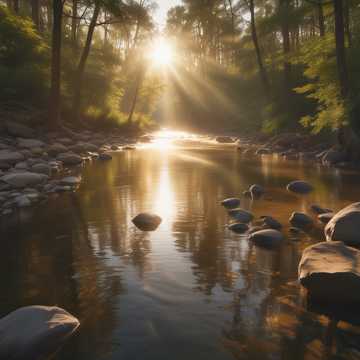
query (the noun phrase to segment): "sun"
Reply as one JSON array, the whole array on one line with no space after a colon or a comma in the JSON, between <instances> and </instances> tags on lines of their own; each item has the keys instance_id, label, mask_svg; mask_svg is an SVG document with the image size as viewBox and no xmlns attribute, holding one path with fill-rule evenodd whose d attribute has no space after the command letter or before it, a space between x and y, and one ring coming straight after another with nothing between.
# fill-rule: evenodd
<instances>
[{"instance_id":1,"label":"sun","mask_svg":"<svg viewBox=\"0 0 360 360\"><path fill-rule=\"evenodd\" d=\"M168 66L172 64L174 60L174 50L171 44L168 40L163 37L155 38L150 49L149 57L151 62L153 62L154 65L159 66Z\"/></svg>"}]
</instances>

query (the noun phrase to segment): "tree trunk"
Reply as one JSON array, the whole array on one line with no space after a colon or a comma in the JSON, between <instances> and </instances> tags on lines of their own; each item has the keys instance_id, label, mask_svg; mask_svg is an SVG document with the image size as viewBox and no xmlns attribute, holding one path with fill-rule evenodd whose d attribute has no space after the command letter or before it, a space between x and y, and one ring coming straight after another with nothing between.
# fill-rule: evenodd
<instances>
[{"instance_id":1,"label":"tree trunk","mask_svg":"<svg viewBox=\"0 0 360 360\"><path fill-rule=\"evenodd\" d=\"M346 100L348 93L348 72L346 60L345 45L344 25L343 8L343 0L333 0L334 2L335 27L336 54L338 74L341 96Z\"/></svg>"},{"instance_id":2,"label":"tree trunk","mask_svg":"<svg viewBox=\"0 0 360 360\"><path fill-rule=\"evenodd\" d=\"M344 9L344 15L345 29L346 35L348 42L348 46L351 47L352 45L352 38L350 22L350 10L349 1L351 0L345 0Z\"/></svg>"},{"instance_id":3,"label":"tree trunk","mask_svg":"<svg viewBox=\"0 0 360 360\"><path fill-rule=\"evenodd\" d=\"M39 0L31 0L31 5L32 19L37 30L38 31L40 31L40 5Z\"/></svg>"},{"instance_id":4,"label":"tree trunk","mask_svg":"<svg viewBox=\"0 0 360 360\"><path fill-rule=\"evenodd\" d=\"M53 25L53 15L52 8L49 0L46 5L47 13L47 26L49 31L52 31Z\"/></svg>"},{"instance_id":5,"label":"tree trunk","mask_svg":"<svg viewBox=\"0 0 360 360\"><path fill-rule=\"evenodd\" d=\"M290 52L290 44L289 25L290 5L289 0L280 0L281 18L281 30L283 45L283 53L285 58L284 61L284 84L286 89L289 94L291 90L291 65L287 58Z\"/></svg>"},{"instance_id":6,"label":"tree trunk","mask_svg":"<svg viewBox=\"0 0 360 360\"><path fill-rule=\"evenodd\" d=\"M136 85L134 95L131 106L128 118L128 123L130 124L132 123L133 115L134 114L139 92L142 80L142 78L141 69L138 76Z\"/></svg>"},{"instance_id":7,"label":"tree trunk","mask_svg":"<svg viewBox=\"0 0 360 360\"><path fill-rule=\"evenodd\" d=\"M13 0L13 8L15 13L18 14L19 14L20 9L19 0Z\"/></svg>"},{"instance_id":8,"label":"tree trunk","mask_svg":"<svg viewBox=\"0 0 360 360\"><path fill-rule=\"evenodd\" d=\"M265 68L263 62L261 51L260 49L257 35L255 17L254 0L249 0L249 7L251 18L251 32L253 43L256 53L260 76L266 93L268 93L269 89L269 83L267 73Z\"/></svg>"},{"instance_id":9,"label":"tree trunk","mask_svg":"<svg viewBox=\"0 0 360 360\"><path fill-rule=\"evenodd\" d=\"M321 37L324 37L325 33L324 15L323 10L322 0L318 0L318 14L319 28L319 32Z\"/></svg>"},{"instance_id":10,"label":"tree trunk","mask_svg":"<svg viewBox=\"0 0 360 360\"><path fill-rule=\"evenodd\" d=\"M78 21L77 16L78 0L73 0L72 5L72 14L71 31L71 38L74 48L78 47L77 46L77 23Z\"/></svg>"},{"instance_id":11,"label":"tree trunk","mask_svg":"<svg viewBox=\"0 0 360 360\"><path fill-rule=\"evenodd\" d=\"M61 61L61 42L62 22L63 0L53 0L53 22L52 37L52 41L51 72L51 87L50 91L49 114L49 121L50 127L55 127L59 124L60 118L60 101Z\"/></svg>"},{"instance_id":12,"label":"tree trunk","mask_svg":"<svg viewBox=\"0 0 360 360\"><path fill-rule=\"evenodd\" d=\"M74 92L72 109L73 111L73 118L76 123L79 119L81 107L81 96L83 77L87 60L89 55L92 41L93 35L98 17L100 10L100 3L96 2L92 18L89 27L86 40L85 45L82 52L75 77L76 81L74 85Z\"/></svg>"}]
</instances>

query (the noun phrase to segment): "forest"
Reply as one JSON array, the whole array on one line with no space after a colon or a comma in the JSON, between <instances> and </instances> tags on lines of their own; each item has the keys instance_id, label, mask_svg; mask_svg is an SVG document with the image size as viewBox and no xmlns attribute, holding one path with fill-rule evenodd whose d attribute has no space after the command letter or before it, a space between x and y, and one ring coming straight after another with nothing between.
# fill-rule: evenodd
<instances>
[{"instance_id":1,"label":"forest","mask_svg":"<svg viewBox=\"0 0 360 360\"><path fill-rule=\"evenodd\" d=\"M360 6L357 0L186 0L169 10L165 27L161 30L152 17L158 4L145 0L72 0L59 1L41 0L9 0L0 6L0 92L2 117L25 119L54 128L65 122L75 126L154 128L161 121L197 130L219 132L274 133L290 130L329 134L335 131L343 138L354 138L360 114ZM149 45L161 35L171 46L174 58L166 72L152 69L148 61ZM170 111L164 111L162 104L167 95L172 101L166 105Z\"/></svg>"}]
</instances>

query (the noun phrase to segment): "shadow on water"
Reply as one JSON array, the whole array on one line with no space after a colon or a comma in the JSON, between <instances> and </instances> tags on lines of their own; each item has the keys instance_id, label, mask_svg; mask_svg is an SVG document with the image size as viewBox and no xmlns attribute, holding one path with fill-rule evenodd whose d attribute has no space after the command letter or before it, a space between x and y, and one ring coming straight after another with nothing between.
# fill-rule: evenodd
<instances>
[{"instance_id":1,"label":"shadow on water","mask_svg":"<svg viewBox=\"0 0 360 360\"><path fill-rule=\"evenodd\" d=\"M272 215L284 224L284 234L288 229L288 218L292 211L309 211L309 206L314 203L337 210L360 196L356 175L267 156L256 158L240 156L231 146L217 147L203 145L168 149L143 149L115 154L111 162L89 164L83 171L83 183L77 193L62 195L31 211L23 212L1 223L2 251L0 255L0 270L2 285L0 296L0 315L5 314L20 306L32 304L56 304L67 309L81 320L81 330L55 358L59 360L168 359L297 359L360 359L360 330L357 312L340 313L324 307L309 307L297 282L297 267L303 248L322 239L322 225L318 223L312 232L296 237L288 237L282 246L275 250L263 249L250 245L245 236L232 233L226 227L229 220L225 211L219 204L223 198L240 195L252 183L262 184L268 190L263 199L256 201L242 199L242 205L257 216ZM164 219L156 232L143 233L130 222L133 217L142 211L152 211ZM306 179L316 187L315 193L302 197L288 193L284 186L293 179Z\"/></svg>"}]
</instances>

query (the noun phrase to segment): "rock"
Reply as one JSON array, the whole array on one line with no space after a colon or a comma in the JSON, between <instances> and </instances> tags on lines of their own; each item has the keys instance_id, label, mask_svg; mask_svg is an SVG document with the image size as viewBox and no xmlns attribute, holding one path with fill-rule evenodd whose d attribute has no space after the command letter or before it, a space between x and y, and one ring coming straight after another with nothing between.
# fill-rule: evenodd
<instances>
[{"instance_id":1,"label":"rock","mask_svg":"<svg viewBox=\"0 0 360 360\"><path fill-rule=\"evenodd\" d=\"M61 161L64 165L68 166L81 164L83 161L82 157L76 154L68 152L69 153L64 153L58 154L57 159L57 160Z\"/></svg>"},{"instance_id":2,"label":"rock","mask_svg":"<svg viewBox=\"0 0 360 360\"><path fill-rule=\"evenodd\" d=\"M17 197L13 200L15 201L17 206L21 208L23 207L27 207L31 206L31 202L27 195L22 195Z\"/></svg>"},{"instance_id":3,"label":"rock","mask_svg":"<svg viewBox=\"0 0 360 360\"><path fill-rule=\"evenodd\" d=\"M0 319L0 359L23 360L35 360L47 358L58 350L64 343L67 338L75 332L79 325L79 321L74 317L63 309L56 307L34 306L28 306L17 310Z\"/></svg>"},{"instance_id":4,"label":"rock","mask_svg":"<svg viewBox=\"0 0 360 360\"><path fill-rule=\"evenodd\" d=\"M252 199L259 199L265 192L264 188L261 186L257 184L254 184L250 186L249 190Z\"/></svg>"},{"instance_id":5,"label":"rock","mask_svg":"<svg viewBox=\"0 0 360 360\"><path fill-rule=\"evenodd\" d=\"M15 169L28 170L29 168L29 167L26 161L22 161L20 162L15 165Z\"/></svg>"},{"instance_id":6,"label":"rock","mask_svg":"<svg viewBox=\"0 0 360 360\"><path fill-rule=\"evenodd\" d=\"M150 213L140 213L132 219L132 221L136 227L143 231L153 231L157 229L157 228L160 224L162 220L158 215Z\"/></svg>"},{"instance_id":7,"label":"rock","mask_svg":"<svg viewBox=\"0 0 360 360\"><path fill-rule=\"evenodd\" d=\"M5 124L7 132L11 135L16 137L27 138L32 138L34 135L34 131L29 127L22 124L17 123L15 122L9 121Z\"/></svg>"},{"instance_id":8,"label":"rock","mask_svg":"<svg viewBox=\"0 0 360 360\"><path fill-rule=\"evenodd\" d=\"M267 148L260 148L256 150L255 154L258 155L262 155L271 154L271 150Z\"/></svg>"},{"instance_id":9,"label":"rock","mask_svg":"<svg viewBox=\"0 0 360 360\"><path fill-rule=\"evenodd\" d=\"M290 227L289 230L290 233L294 235L298 234L302 232L302 230L296 227Z\"/></svg>"},{"instance_id":10,"label":"rock","mask_svg":"<svg viewBox=\"0 0 360 360\"><path fill-rule=\"evenodd\" d=\"M228 226L229 230L233 231L233 232L241 234L242 233L244 233L249 230L249 226L247 224L243 223L233 223Z\"/></svg>"},{"instance_id":11,"label":"rock","mask_svg":"<svg viewBox=\"0 0 360 360\"><path fill-rule=\"evenodd\" d=\"M307 215L303 213L297 212L293 212L289 220L292 226L301 228L305 228L310 226L314 223L313 222L312 218Z\"/></svg>"},{"instance_id":12,"label":"rock","mask_svg":"<svg viewBox=\"0 0 360 360\"><path fill-rule=\"evenodd\" d=\"M312 191L313 191L313 186L307 182L305 181L299 180L298 180L290 182L287 186L287 190L289 190L289 191L301 194L306 194Z\"/></svg>"},{"instance_id":13,"label":"rock","mask_svg":"<svg viewBox=\"0 0 360 360\"><path fill-rule=\"evenodd\" d=\"M322 242L304 249L298 270L299 278L300 283L308 290L310 297L318 300L332 303L336 302L349 303L360 301L360 251L350 247L345 246L343 242Z\"/></svg>"},{"instance_id":14,"label":"rock","mask_svg":"<svg viewBox=\"0 0 360 360\"><path fill-rule=\"evenodd\" d=\"M111 160L112 158L112 156L110 154L106 153L100 153L99 156L99 160L104 160L102 161Z\"/></svg>"},{"instance_id":15,"label":"rock","mask_svg":"<svg viewBox=\"0 0 360 360\"><path fill-rule=\"evenodd\" d=\"M0 150L0 162L4 163L13 164L14 164L23 160L24 160L24 155L19 152L15 151L4 150Z\"/></svg>"},{"instance_id":16,"label":"rock","mask_svg":"<svg viewBox=\"0 0 360 360\"><path fill-rule=\"evenodd\" d=\"M257 245L267 247L271 247L280 245L281 241L283 240L283 236L282 233L277 230L273 229L265 229L263 230L257 231L251 234L249 238L252 241Z\"/></svg>"},{"instance_id":17,"label":"rock","mask_svg":"<svg viewBox=\"0 0 360 360\"><path fill-rule=\"evenodd\" d=\"M33 147L32 149L31 147L31 151L30 149L32 155L35 156L39 157L43 155L44 153L44 152L43 148L39 147Z\"/></svg>"},{"instance_id":18,"label":"rock","mask_svg":"<svg viewBox=\"0 0 360 360\"><path fill-rule=\"evenodd\" d=\"M222 206L223 206L228 209L236 208L240 206L240 199L236 198L227 198L221 202Z\"/></svg>"},{"instance_id":19,"label":"rock","mask_svg":"<svg viewBox=\"0 0 360 360\"><path fill-rule=\"evenodd\" d=\"M6 171L7 170L11 168L11 166L8 162L0 161L0 170Z\"/></svg>"},{"instance_id":20,"label":"rock","mask_svg":"<svg viewBox=\"0 0 360 360\"><path fill-rule=\"evenodd\" d=\"M263 221L263 225L270 228L278 230L280 230L282 227L281 223L272 217L270 216L261 216L261 218Z\"/></svg>"},{"instance_id":21,"label":"rock","mask_svg":"<svg viewBox=\"0 0 360 360\"><path fill-rule=\"evenodd\" d=\"M75 186L80 184L81 182L81 177L72 176L68 176L61 179L60 182L62 185Z\"/></svg>"},{"instance_id":22,"label":"rock","mask_svg":"<svg viewBox=\"0 0 360 360\"><path fill-rule=\"evenodd\" d=\"M239 222L246 223L247 223L251 222L254 217L253 214L245 210L240 208L235 208L237 209L232 209L228 211L229 215L233 218Z\"/></svg>"},{"instance_id":23,"label":"rock","mask_svg":"<svg viewBox=\"0 0 360 360\"><path fill-rule=\"evenodd\" d=\"M331 213L332 211L332 210L320 207L319 205L314 204L310 206L310 208L314 213L318 215L320 214Z\"/></svg>"},{"instance_id":24,"label":"rock","mask_svg":"<svg viewBox=\"0 0 360 360\"><path fill-rule=\"evenodd\" d=\"M216 142L221 143L234 143L235 141L232 137L226 136L219 136L215 138Z\"/></svg>"},{"instance_id":25,"label":"rock","mask_svg":"<svg viewBox=\"0 0 360 360\"><path fill-rule=\"evenodd\" d=\"M32 186L44 183L48 180L48 176L31 172L27 172L25 171L23 172L19 172L9 173L1 177L0 180L16 188L21 188L29 186Z\"/></svg>"},{"instance_id":26,"label":"rock","mask_svg":"<svg viewBox=\"0 0 360 360\"><path fill-rule=\"evenodd\" d=\"M346 155L344 152L330 149L322 156L322 163L325 165L332 165L343 161L346 160Z\"/></svg>"},{"instance_id":27,"label":"rock","mask_svg":"<svg viewBox=\"0 0 360 360\"><path fill-rule=\"evenodd\" d=\"M124 145L122 149L125 150L136 150L136 147L132 145L126 145L125 147Z\"/></svg>"},{"instance_id":28,"label":"rock","mask_svg":"<svg viewBox=\"0 0 360 360\"><path fill-rule=\"evenodd\" d=\"M334 213L332 212L328 213L326 213L320 214L318 216L318 220L324 224L326 224L334 217Z\"/></svg>"},{"instance_id":29,"label":"rock","mask_svg":"<svg viewBox=\"0 0 360 360\"><path fill-rule=\"evenodd\" d=\"M346 244L351 245L360 245L360 235L359 231L360 227L360 202L352 204L348 206L336 213L328 223L325 228L325 236L328 241L342 241Z\"/></svg>"},{"instance_id":30,"label":"rock","mask_svg":"<svg viewBox=\"0 0 360 360\"><path fill-rule=\"evenodd\" d=\"M111 144L111 150L115 151L119 149L119 147L118 146L113 144L112 146Z\"/></svg>"},{"instance_id":31,"label":"rock","mask_svg":"<svg viewBox=\"0 0 360 360\"><path fill-rule=\"evenodd\" d=\"M245 192L244 190L242 194L247 198L251 198L251 194L249 190L245 190Z\"/></svg>"},{"instance_id":32,"label":"rock","mask_svg":"<svg viewBox=\"0 0 360 360\"><path fill-rule=\"evenodd\" d=\"M40 148L44 146L45 144L45 143L39 140L35 139L30 139L18 138L18 147L23 148L30 148L28 149L35 148Z\"/></svg>"},{"instance_id":33,"label":"rock","mask_svg":"<svg viewBox=\"0 0 360 360\"><path fill-rule=\"evenodd\" d=\"M67 149L63 144L59 143L55 143L53 144L47 148L47 153L51 156L56 156L61 153L66 153L67 151Z\"/></svg>"},{"instance_id":34,"label":"rock","mask_svg":"<svg viewBox=\"0 0 360 360\"><path fill-rule=\"evenodd\" d=\"M264 227L259 225L254 225L256 226L252 226L248 231L249 235L250 234L263 230L265 230L265 228Z\"/></svg>"},{"instance_id":35,"label":"rock","mask_svg":"<svg viewBox=\"0 0 360 360\"><path fill-rule=\"evenodd\" d=\"M31 171L37 173L44 174L49 176L51 173L51 167L49 165L42 163L37 163L32 166Z\"/></svg>"}]
</instances>

